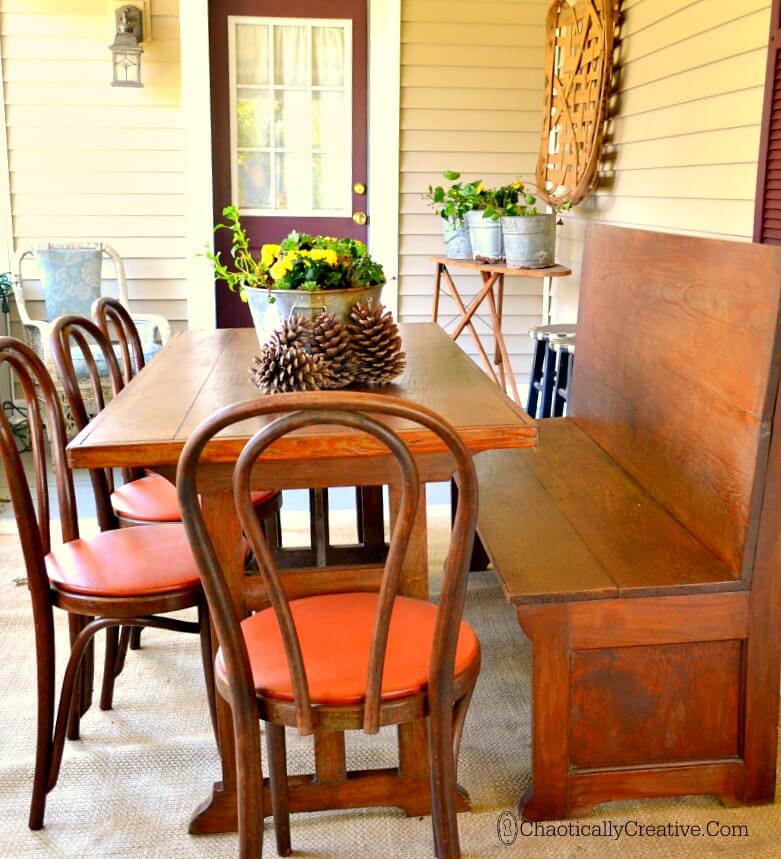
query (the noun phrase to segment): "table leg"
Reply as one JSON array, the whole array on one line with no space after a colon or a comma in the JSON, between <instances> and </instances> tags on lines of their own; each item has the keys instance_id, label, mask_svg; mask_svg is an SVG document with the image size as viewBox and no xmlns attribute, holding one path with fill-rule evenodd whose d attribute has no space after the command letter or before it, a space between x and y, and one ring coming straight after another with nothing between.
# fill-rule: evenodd
<instances>
[{"instance_id":1,"label":"table leg","mask_svg":"<svg viewBox=\"0 0 781 859\"><path fill-rule=\"evenodd\" d=\"M441 284L442 272L444 267L442 263L437 263L436 266L434 290L432 313L432 322L436 323L438 320L439 305Z\"/></svg>"},{"instance_id":2,"label":"table leg","mask_svg":"<svg viewBox=\"0 0 781 859\"><path fill-rule=\"evenodd\" d=\"M195 811L189 825L189 833L194 834L233 832L237 830L236 768L232 713L228 703L217 693L217 726L222 773L222 780L214 783L212 793ZM225 576L237 602L237 610L241 618L246 613L244 605L240 603L241 581L244 575L244 556L240 524L236 513L231 488L207 490L202 494L202 507L209 532ZM212 629L214 653L217 649L216 637Z\"/></svg>"},{"instance_id":3,"label":"table leg","mask_svg":"<svg viewBox=\"0 0 781 859\"><path fill-rule=\"evenodd\" d=\"M449 335L455 341L466 326L483 361L486 370L496 384L499 384L498 379L477 332L471 321L472 316L492 286L483 288L470 305L469 310L465 306L449 273L445 267L443 272L448 289L462 315L455 332Z\"/></svg>"},{"instance_id":4,"label":"table leg","mask_svg":"<svg viewBox=\"0 0 781 859\"><path fill-rule=\"evenodd\" d=\"M494 350L494 364L499 367L499 374L501 386L506 392L506 377L505 368L495 331L494 336L495 343ZM502 274L497 278L498 292L496 300L499 322L499 327L501 332L503 308L504 286L504 275ZM486 273L483 273L484 279Z\"/></svg>"},{"instance_id":5,"label":"table leg","mask_svg":"<svg viewBox=\"0 0 781 859\"><path fill-rule=\"evenodd\" d=\"M502 357L502 362L506 367L509 377L514 399L517 404L522 407L520 395L518 390L512 365L506 347L501 328L501 320L499 316L494 298L493 291L488 296L489 305L493 319L496 342Z\"/></svg>"}]
</instances>

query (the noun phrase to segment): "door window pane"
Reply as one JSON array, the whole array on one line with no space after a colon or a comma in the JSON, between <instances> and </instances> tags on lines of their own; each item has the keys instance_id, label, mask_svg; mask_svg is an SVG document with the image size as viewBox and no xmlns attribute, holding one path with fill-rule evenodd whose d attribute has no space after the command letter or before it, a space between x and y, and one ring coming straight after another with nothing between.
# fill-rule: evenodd
<instances>
[{"instance_id":1,"label":"door window pane","mask_svg":"<svg viewBox=\"0 0 781 859\"><path fill-rule=\"evenodd\" d=\"M268 148L270 144L271 97L268 91L252 89L238 89L236 119L237 125L237 142L239 148Z\"/></svg>"},{"instance_id":2,"label":"door window pane","mask_svg":"<svg viewBox=\"0 0 781 859\"><path fill-rule=\"evenodd\" d=\"M307 59L307 28L300 26L274 26L274 83L283 85L296 86L307 86L309 82L309 73Z\"/></svg>"},{"instance_id":3,"label":"door window pane","mask_svg":"<svg viewBox=\"0 0 781 859\"><path fill-rule=\"evenodd\" d=\"M312 32L312 83L318 86L343 87L345 74L344 29L333 27L313 27Z\"/></svg>"},{"instance_id":4,"label":"door window pane","mask_svg":"<svg viewBox=\"0 0 781 859\"><path fill-rule=\"evenodd\" d=\"M269 83L269 27L261 25L240 25L236 26L236 78L238 84L249 84L264 85Z\"/></svg>"},{"instance_id":5,"label":"door window pane","mask_svg":"<svg viewBox=\"0 0 781 859\"><path fill-rule=\"evenodd\" d=\"M293 210L298 211L312 208L311 199L311 181L309 177L311 158L309 152L276 154L276 209L281 210Z\"/></svg>"},{"instance_id":6,"label":"door window pane","mask_svg":"<svg viewBox=\"0 0 781 859\"><path fill-rule=\"evenodd\" d=\"M231 120L233 200L241 209L256 215L282 213L303 216L349 215L351 211L352 155L351 22L317 19L231 17Z\"/></svg>"},{"instance_id":7,"label":"door window pane","mask_svg":"<svg viewBox=\"0 0 781 859\"><path fill-rule=\"evenodd\" d=\"M340 156L329 153L317 153L312 156L313 194L313 210L329 210L338 209L344 194L343 190L346 183L349 188L350 176L349 167Z\"/></svg>"},{"instance_id":8,"label":"door window pane","mask_svg":"<svg viewBox=\"0 0 781 859\"><path fill-rule=\"evenodd\" d=\"M276 147L283 149L308 149L311 136L309 111L310 99L309 93L304 91L292 91L276 90L274 95L275 107L274 127Z\"/></svg>"},{"instance_id":9,"label":"door window pane","mask_svg":"<svg viewBox=\"0 0 781 859\"><path fill-rule=\"evenodd\" d=\"M345 105L344 93L339 91L322 91L312 93L312 143L314 149L326 149L339 152L343 151L345 143L345 135L350 133L350 129Z\"/></svg>"},{"instance_id":10,"label":"door window pane","mask_svg":"<svg viewBox=\"0 0 781 859\"><path fill-rule=\"evenodd\" d=\"M239 205L248 208L267 209L271 207L271 173L270 154L259 152L245 152L238 153L238 179Z\"/></svg>"}]
</instances>

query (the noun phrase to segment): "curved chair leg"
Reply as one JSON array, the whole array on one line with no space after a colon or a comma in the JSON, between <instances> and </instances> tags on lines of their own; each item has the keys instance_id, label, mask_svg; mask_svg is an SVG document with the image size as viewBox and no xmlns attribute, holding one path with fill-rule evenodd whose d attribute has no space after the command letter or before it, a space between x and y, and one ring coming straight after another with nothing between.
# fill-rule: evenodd
<instances>
[{"instance_id":1,"label":"curved chair leg","mask_svg":"<svg viewBox=\"0 0 781 859\"><path fill-rule=\"evenodd\" d=\"M67 738L71 740L78 740L80 736L80 719L87 711L91 703L94 661L91 648L81 664L81 670L77 678L78 682L78 693L73 698L67 730ZM68 618L70 639L72 648L85 627L93 620L91 617L69 614Z\"/></svg>"},{"instance_id":2,"label":"curved chair leg","mask_svg":"<svg viewBox=\"0 0 781 859\"><path fill-rule=\"evenodd\" d=\"M132 632L137 627L122 626L119 638L119 642L117 652L117 657L114 672L116 678L123 671Z\"/></svg>"},{"instance_id":3,"label":"curved chair leg","mask_svg":"<svg viewBox=\"0 0 781 859\"><path fill-rule=\"evenodd\" d=\"M83 662L89 651L95 634L105 628L111 628L122 622L109 618L100 618L85 624L73 643L63 679L52 741L47 787L49 792L56 784L61 764L66 734L69 729L72 716L78 705Z\"/></svg>"},{"instance_id":4,"label":"curved chair leg","mask_svg":"<svg viewBox=\"0 0 781 859\"><path fill-rule=\"evenodd\" d=\"M220 746L216 708L216 693L214 675L214 659L211 635L211 628L208 608L204 602L198 608L198 617L199 633L204 676L211 722L218 750Z\"/></svg>"},{"instance_id":5,"label":"curved chair leg","mask_svg":"<svg viewBox=\"0 0 781 859\"><path fill-rule=\"evenodd\" d=\"M437 859L461 859L455 802L456 782L453 755L453 713L452 704L443 695L432 695L430 690L429 742L431 778L432 823Z\"/></svg>"},{"instance_id":6,"label":"curved chair leg","mask_svg":"<svg viewBox=\"0 0 781 859\"><path fill-rule=\"evenodd\" d=\"M36 623L37 704L37 715L35 765L33 787L28 825L31 830L40 830L43 826L52 748L52 738L54 722L55 684L54 668L55 656L53 618L50 606L45 622Z\"/></svg>"},{"instance_id":7,"label":"curved chair leg","mask_svg":"<svg viewBox=\"0 0 781 859\"><path fill-rule=\"evenodd\" d=\"M260 746L260 730L256 700L239 701L231 700L236 760L239 849L240 859L262 859L264 814L262 764Z\"/></svg>"},{"instance_id":8,"label":"curved chair leg","mask_svg":"<svg viewBox=\"0 0 781 859\"><path fill-rule=\"evenodd\" d=\"M473 681L467 692L455 705L453 717L453 744L454 778L457 783L458 762L465 720L474 691L479 673L475 673Z\"/></svg>"},{"instance_id":9,"label":"curved chair leg","mask_svg":"<svg viewBox=\"0 0 781 859\"><path fill-rule=\"evenodd\" d=\"M267 753L269 772L269 782L271 793L277 852L279 856L289 856L291 852L290 825L288 802L288 788L286 758L286 742L284 726L266 722L265 726L267 745Z\"/></svg>"},{"instance_id":10,"label":"curved chair leg","mask_svg":"<svg viewBox=\"0 0 781 859\"><path fill-rule=\"evenodd\" d=\"M141 637L142 627L133 627L130 632L130 643L129 645L131 650L139 650L141 647Z\"/></svg>"},{"instance_id":11,"label":"curved chair leg","mask_svg":"<svg viewBox=\"0 0 781 859\"><path fill-rule=\"evenodd\" d=\"M119 626L114 626L106 629L106 642L102 686L99 706L101 710L112 710L114 683L117 673L117 667L119 651Z\"/></svg>"}]
</instances>

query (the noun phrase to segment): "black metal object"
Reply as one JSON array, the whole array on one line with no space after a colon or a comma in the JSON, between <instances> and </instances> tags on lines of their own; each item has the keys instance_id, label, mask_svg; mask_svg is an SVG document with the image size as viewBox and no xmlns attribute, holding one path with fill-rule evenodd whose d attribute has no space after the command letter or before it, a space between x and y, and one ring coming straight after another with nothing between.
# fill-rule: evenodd
<instances>
[{"instance_id":1,"label":"black metal object","mask_svg":"<svg viewBox=\"0 0 781 859\"><path fill-rule=\"evenodd\" d=\"M534 343L526 411L531 417L540 419L563 414L571 374L573 359L571 352L567 351L567 358L560 370L562 352L557 353L554 349L554 344L570 338L574 338L575 324L540 325L529 331ZM559 393L560 381L566 379L565 392L563 396Z\"/></svg>"}]
</instances>

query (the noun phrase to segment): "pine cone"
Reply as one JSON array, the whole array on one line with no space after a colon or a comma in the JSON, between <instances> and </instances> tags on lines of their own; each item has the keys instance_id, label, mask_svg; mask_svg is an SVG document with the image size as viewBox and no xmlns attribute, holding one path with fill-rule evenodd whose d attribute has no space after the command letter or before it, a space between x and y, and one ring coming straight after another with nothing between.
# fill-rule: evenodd
<instances>
[{"instance_id":1,"label":"pine cone","mask_svg":"<svg viewBox=\"0 0 781 859\"><path fill-rule=\"evenodd\" d=\"M352 340L353 358L355 362L355 379L366 383L379 384L387 383L399 375L406 365L406 357L402 349L402 343L398 328L391 315L380 302L375 303L370 298L366 303L360 302L352 308L348 329Z\"/></svg>"},{"instance_id":2,"label":"pine cone","mask_svg":"<svg viewBox=\"0 0 781 859\"><path fill-rule=\"evenodd\" d=\"M312 355L322 355L330 371L329 388L342 388L354 380L354 365L349 332L346 325L333 313L323 312L314 321L312 330L311 349Z\"/></svg>"},{"instance_id":3,"label":"pine cone","mask_svg":"<svg viewBox=\"0 0 781 859\"><path fill-rule=\"evenodd\" d=\"M321 355L311 355L297 345L288 345L270 342L263 347L259 356L253 356L253 364L249 372L250 381L264 394L268 394L301 391L321 390L327 386L330 373Z\"/></svg>"},{"instance_id":4,"label":"pine cone","mask_svg":"<svg viewBox=\"0 0 781 859\"><path fill-rule=\"evenodd\" d=\"M284 320L279 328L275 330L271 337L269 342L279 347L284 346L297 346L305 350L310 344L312 335L312 321L299 314L295 314L288 320Z\"/></svg>"}]
</instances>

